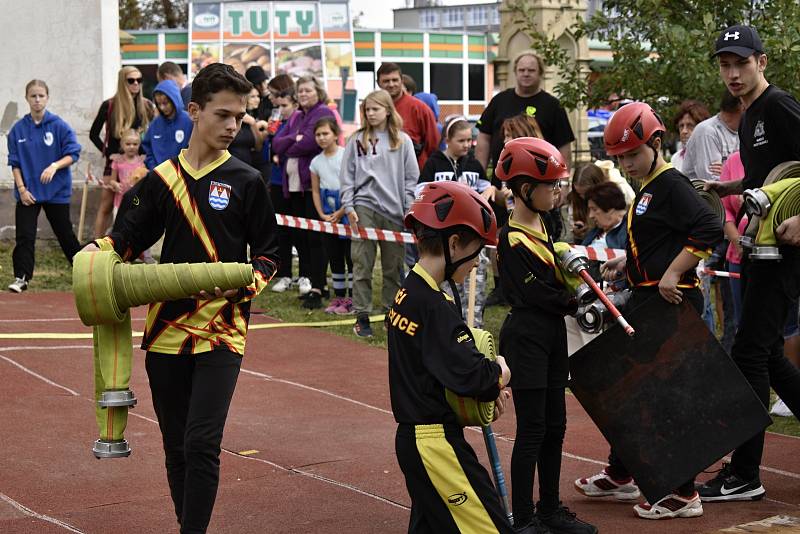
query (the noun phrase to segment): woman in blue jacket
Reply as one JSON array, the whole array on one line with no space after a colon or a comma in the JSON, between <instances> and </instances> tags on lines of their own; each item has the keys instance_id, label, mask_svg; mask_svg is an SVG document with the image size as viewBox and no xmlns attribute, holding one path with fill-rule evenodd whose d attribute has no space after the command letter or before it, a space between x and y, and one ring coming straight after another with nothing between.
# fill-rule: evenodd
<instances>
[{"instance_id":1,"label":"woman in blue jacket","mask_svg":"<svg viewBox=\"0 0 800 534\"><path fill-rule=\"evenodd\" d=\"M67 259L71 263L73 255L81 249L72 227L69 209L72 184L70 166L78 160L81 149L74 132L66 122L56 115L45 110L49 99L49 89L42 80L32 80L26 86L26 99L30 107L30 113L14 124L8 136L8 162L11 167L15 183L14 195L17 201L15 214L16 234L16 244L12 256L15 279L8 287L10 291L20 293L26 289L33 275L35 242L38 216L42 207Z\"/></svg>"}]
</instances>

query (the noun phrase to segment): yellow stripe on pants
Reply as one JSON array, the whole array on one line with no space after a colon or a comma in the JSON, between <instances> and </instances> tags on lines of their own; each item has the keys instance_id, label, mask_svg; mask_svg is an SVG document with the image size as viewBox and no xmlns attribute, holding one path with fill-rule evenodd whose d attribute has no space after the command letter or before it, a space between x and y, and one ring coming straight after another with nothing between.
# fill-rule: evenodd
<instances>
[{"instance_id":1,"label":"yellow stripe on pants","mask_svg":"<svg viewBox=\"0 0 800 534\"><path fill-rule=\"evenodd\" d=\"M467 534L498 533L497 529L485 508L472 487L451 444L446 440L443 425L419 425L415 426L416 445L427 473L437 492L447 507L460 531Z\"/></svg>"}]
</instances>

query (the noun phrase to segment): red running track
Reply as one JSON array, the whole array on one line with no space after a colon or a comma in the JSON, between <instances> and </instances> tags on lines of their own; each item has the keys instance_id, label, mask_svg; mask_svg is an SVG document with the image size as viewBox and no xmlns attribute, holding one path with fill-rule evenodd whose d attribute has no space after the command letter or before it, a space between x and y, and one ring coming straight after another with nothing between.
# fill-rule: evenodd
<instances>
[{"instance_id":1,"label":"red running track","mask_svg":"<svg viewBox=\"0 0 800 534\"><path fill-rule=\"evenodd\" d=\"M323 532L390 533L406 531L409 501L393 452L394 422L390 412L385 351L318 330L301 328L252 330L223 443L221 482L210 533ZM132 387L140 402L131 414L126 435L134 452L130 458L98 461L90 451L96 435L91 399L92 387L91 340L0 339L0 533L154 533L177 532L164 471L160 437L152 409L141 350L136 350ZM800 439L768 434L762 479L769 497L761 502L705 505L705 516L691 520L647 521L634 517L631 504L584 498L572 489L572 480L595 473L603 466L608 446L573 396L568 398L568 430L562 468L562 499L572 510L600 527L600 532L675 533L708 532L777 515L800 516ZM91 333L78 320L70 294L61 293L0 294L0 333L40 332ZM514 426L513 413L494 424L499 437L498 447L508 476ZM487 466L481 432L467 431L470 440ZM144 309L134 312L134 329L141 329ZM253 324L270 321L255 315Z\"/></svg>"}]
</instances>

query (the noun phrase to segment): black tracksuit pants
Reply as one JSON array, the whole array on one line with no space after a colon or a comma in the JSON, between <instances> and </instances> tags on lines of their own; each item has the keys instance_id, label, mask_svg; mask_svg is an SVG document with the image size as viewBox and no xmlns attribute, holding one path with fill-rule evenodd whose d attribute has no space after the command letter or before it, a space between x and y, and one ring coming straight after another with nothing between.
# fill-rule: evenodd
<instances>
[{"instance_id":1,"label":"black tracksuit pants","mask_svg":"<svg viewBox=\"0 0 800 534\"><path fill-rule=\"evenodd\" d=\"M73 231L70 219L70 204L37 203L27 206L21 202L17 202L15 212L16 236L16 243L12 255L12 259L15 277L29 280L33 277L35 261L35 246L38 218L41 210L43 209L53 231L66 258L71 264L73 256L81 249L80 245Z\"/></svg>"},{"instance_id":2,"label":"black tracksuit pants","mask_svg":"<svg viewBox=\"0 0 800 534\"><path fill-rule=\"evenodd\" d=\"M463 532L498 532L502 534L513 534L513 530L504 512L497 493L486 470L480 463L474 451L463 436L463 429L456 425L444 425L438 424L422 425L400 424L397 430L395 444L397 459L405 478L412 505L408 532L415 534L457 534Z\"/></svg>"},{"instance_id":3,"label":"black tracksuit pants","mask_svg":"<svg viewBox=\"0 0 800 534\"><path fill-rule=\"evenodd\" d=\"M743 299L740 325L734 341L731 356L765 406L769 407L770 385L795 414L800 414L800 370L787 360L783 352L783 332L792 299L796 299L800 293L800 249L793 247L781 247L782 261L747 260L743 257L742 270ZM764 432L762 431L734 451L731 464L732 471L746 481L758 477L764 444Z\"/></svg>"},{"instance_id":4,"label":"black tracksuit pants","mask_svg":"<svg viewBox=\"0 0 800 534\"><path fill-rule=\"evenodd\" d=\"M218 488L221 445L223 431L241 364L241 357L229 351L218 350L194 355L176 355L147 352L146 365L154 407L162 434L167 475L171 495L182 534L205 533L210 520Z\"/></svg>"}]
</instances>

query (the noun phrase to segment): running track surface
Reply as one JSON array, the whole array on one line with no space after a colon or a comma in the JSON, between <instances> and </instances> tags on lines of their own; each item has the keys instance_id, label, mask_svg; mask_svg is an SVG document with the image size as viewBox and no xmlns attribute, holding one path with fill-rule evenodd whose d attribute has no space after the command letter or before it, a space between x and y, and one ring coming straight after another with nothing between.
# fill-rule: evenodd
<instances>
[{"instance_id":1,"label":"running track surface","mask_svg":"<svg viewBox=\"0 0 800 534\"><path fill-rule=\"evenodd\" d=\"M393 451L395 425L390 410L385 351L311 328L252 330L224 437L219 494L209 532L235 534L309 532L397 533L406 531L410 502ZM56 340L39 338L0 340L0 533L177 533L164 471L160 437L145 376L142 351L137 349L131 386L140 401L131 414L126 435L134 452L130 458L96 461L90 450L96 435L91 398L93 390L91 340ZM573 491L572 480L598 472L603 466L608 446L573 396L569 397L561 486L564 503L607 533L702 533L779 515L800 516L800 439L768 434L762 479L769 497L757 503L706 504L703 518L649 522L635 517L630 503L588 499ZM28 293L0 296L0 333L39 332L90 333L78 320L71 295L64 293ZM508 477L514 425L513 413L494 424L505 472ZM487 466L482 437L479 431L465 432ZM134 310L134 331L143 327L144 308ZM252 325L272 321L256 314Z\"/></svg>"}]
</instances>

